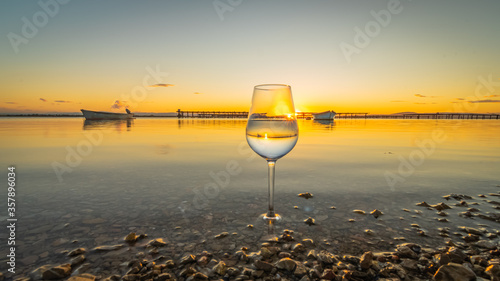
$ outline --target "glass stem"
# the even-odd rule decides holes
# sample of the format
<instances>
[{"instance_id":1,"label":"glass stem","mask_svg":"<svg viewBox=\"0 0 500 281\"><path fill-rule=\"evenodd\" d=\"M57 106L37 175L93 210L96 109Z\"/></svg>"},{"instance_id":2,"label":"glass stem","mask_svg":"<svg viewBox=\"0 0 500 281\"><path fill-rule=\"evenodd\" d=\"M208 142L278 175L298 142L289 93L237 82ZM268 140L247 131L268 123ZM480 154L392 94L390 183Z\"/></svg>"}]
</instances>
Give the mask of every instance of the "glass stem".
<instances>
[{"instance_id":1,"label":"glass stem","mask_svg":"<svg viewBox=\"0 0 500 281\"><path fill-rule=\"evenodd\" d=\"M274 235L275 229L275 220L269 219L271 220L267 220L268 228L268 235Z\"/></svg>"},{"instance_id":2,"label":"glass stem","mask_svg":"<svg viewBox=\"0 0 500 281\"><path fill-rule=\"evenodd\" d=\"M276 161L274 160L268 160L268 178L269 182L268 183L269 203L269 209L266 217L271 217L269 218L275 217L274 206L274 193L275 173L275 165Z\"/></svg>"}]
</instances>

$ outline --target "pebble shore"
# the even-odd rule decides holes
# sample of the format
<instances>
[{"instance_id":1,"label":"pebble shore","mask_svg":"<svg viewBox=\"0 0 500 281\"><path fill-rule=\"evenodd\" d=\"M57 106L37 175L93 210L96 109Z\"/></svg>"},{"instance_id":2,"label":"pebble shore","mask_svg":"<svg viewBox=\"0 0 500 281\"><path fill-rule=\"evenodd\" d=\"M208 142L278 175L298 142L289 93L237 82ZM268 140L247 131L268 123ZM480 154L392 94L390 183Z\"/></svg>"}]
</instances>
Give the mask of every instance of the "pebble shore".
<instances>
[{"instance_id":1,"label":"pebble shore","mask_svg":"<svg viewBox=\"0 0 500 281\"><path fill-rule=\"evenodd\" d=\"M0 281L7 280L27 281L48 280L90 281L99 280L114 281L221 280L375 280L442 280L446 281L481 280L500 281L500 258L499 231L491 227L450 226L447 222L450 218L449 209L462 208L459 217L474 220L482 220L496 224L500 223L500 214L496 212L482 212L471 204L472 196L460 194L445 195L442 202L435 204L416 202L414 207L435 212L443 226L437 228L439 236L443 237L443 244L435 247L408 241L401 237L395 241L402 240L400 244L395 243L390 251L367 250L357 256L333 250L325 246L324 241L317 241L291 229L284 229L270 235L265 235L255 244L236 248L229 246L231 237L238 233L221 232L214 235L195 247L184 246L180 251L166 239L159 237L150 237L145 233L131 232L121 239L121 243L97 246L92 248L77 247L64 250L60 254L65 261L61 263L47 264L29 270L21 276L9 277L6 273L0 274ZM379 210L367 211L355 209L350 212L359 216L371 216L377 220L384 217L384 213ZM497 210L500 202L489 198L499 197L500 193L491 193L487 195L479 194L476 198L483 198L488 205ZM302 221L304 227L313 228L322 225L313 216ZM423 237L429 234L414 222L410 227ZM310 200L315 200L313 194L303 192L297 196ZM365 229L365 235L373 237L373 230ZM221 245L219 251L209 251L205 249L214 249L214 245ZM245 227L250 230L255 227L250 224ZM173 255L173 248L177 249ZM353 225L357 222L353 219Z\"/></svg>"}]
</instances>

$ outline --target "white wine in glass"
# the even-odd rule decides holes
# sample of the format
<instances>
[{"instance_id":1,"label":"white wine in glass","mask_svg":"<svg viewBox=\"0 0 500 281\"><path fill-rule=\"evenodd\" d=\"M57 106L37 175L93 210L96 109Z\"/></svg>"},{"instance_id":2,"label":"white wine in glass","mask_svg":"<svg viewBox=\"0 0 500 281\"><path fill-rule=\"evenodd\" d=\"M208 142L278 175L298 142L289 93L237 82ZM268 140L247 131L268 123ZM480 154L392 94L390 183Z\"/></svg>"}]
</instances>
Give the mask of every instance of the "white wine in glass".
<instances>
[{"instance_id":1,"label":"white wine in glass","mask_svg":"<svg viewBox=\"0 0 500 281\"><path fill-rule=\"evenodd\" d=\"M269 209L267 213L262 216L266 220L279 220L280 216L274 212L274 189L275 167L276 161L292 150L297 142L298 138L298 128L293 100L290 86L279 84L264 84L255 86L252 99L252 103L246 129L246 136L249 146L259 155L267 160L269 172L269 182L268 186L269 200Z\"/></svg>"}]
</instances>

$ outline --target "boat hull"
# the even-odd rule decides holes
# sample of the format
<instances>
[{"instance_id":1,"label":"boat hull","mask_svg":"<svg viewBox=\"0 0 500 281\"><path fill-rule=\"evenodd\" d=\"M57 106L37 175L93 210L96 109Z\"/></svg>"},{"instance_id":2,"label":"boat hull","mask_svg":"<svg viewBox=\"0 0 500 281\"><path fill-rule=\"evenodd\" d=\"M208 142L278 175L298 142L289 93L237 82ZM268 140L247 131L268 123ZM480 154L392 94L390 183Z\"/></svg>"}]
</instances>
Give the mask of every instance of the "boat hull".
<instances>
[{"instance_id":1,"label":"boat hull","mask_svg":"<svg viewBox=\"0 0 500 281\"><path fill-rule=\"evenodd\" d=\"M82 112L84 117L88 120L122 120L133 119L134 116L131 112L130 114L124 113L101 112L97 111L93 111L81 109Z\"/></svg>"},{"instance_id":2,"label":"boat hull","mask_svg":"<svg viewBox=\"0 0 500 281\"><path fill-rule=\"evenodd\" d=\"M336 112L332 111L327 111L323 112L317 113L312 113L314 120L333 120L336 114Z\"/></svg>"}]
</instances>

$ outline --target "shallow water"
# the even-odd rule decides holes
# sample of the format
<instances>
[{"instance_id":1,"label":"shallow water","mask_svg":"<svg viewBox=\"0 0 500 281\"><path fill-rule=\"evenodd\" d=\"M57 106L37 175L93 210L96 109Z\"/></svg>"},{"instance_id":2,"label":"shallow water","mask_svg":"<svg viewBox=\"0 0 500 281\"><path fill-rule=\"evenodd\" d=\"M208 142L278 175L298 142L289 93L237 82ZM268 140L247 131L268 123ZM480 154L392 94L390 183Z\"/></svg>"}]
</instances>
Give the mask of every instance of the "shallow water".
<instances>
[{"instance_id":1,"label":"shallow water","mask_svg":"<svg viewBox=\"0 0 500 281\"><path fill-rule=\"evenodd\" d=\"M148 234L152 238L163 238L169 243L162 254L176 257L185 252L206 250L222 253L246 246L255 251L268 228L257 217L267 210L267 163L249 148L245 139L246 120L140 118L132 121L86 122L79 118L1 118L0 123L0 155L4 171L0 176L2 182L7 182L7 166L16 166L17 262L22 272L47 263L63 262L66 258L59 252L76 248L122 243L122 238L131 231ZM400 237L429 246L441 244L445 238L438 236L437 227L450 227L452 233L463 225L498 229L498 223L478 218L468 219L457 216L468 208L458 206L448 211L448 223L438 222L435 211L415 206L416 202L425 201L434 204L445 200L441 196L451 193L469 194L482 213L497 212L486 200L497 200L487 194L500 192L500 122L496 120L348 120L327 123L299 120L299 140L294 149L276 163L276 211L285 218L276 227L276 234L286 228L295 230L297 237L312 238L322 247L333 251L357 254L367 249L388 250L401 241L393 239ZM355 208L368 212L378 209L385 213L380 218L352 213ZM1 243L2 261L1 270L5 271L6 243ZM222 243L212 237L224 231L231 233ZM311 192L315 197L307 200L296 196L301 192ZM418 223L428 236L420 236L411 223ZM316 225L308 226L302 221L310 216L316 219ZM0 204L2 210L7 210L5 191ZM366 235L364 229L373 229L374 235ZM1 240L6 242L7 233L1 232ZM1 211L2 221L7 221L6 212ZM460 237L451 234L450 239L460 241ZM448 204L452 206L459 201L450 200ZM485 193L489 198L476 197ZM133 248L131 254L141 250Z\"/></svg>"}]
</instances>

